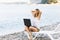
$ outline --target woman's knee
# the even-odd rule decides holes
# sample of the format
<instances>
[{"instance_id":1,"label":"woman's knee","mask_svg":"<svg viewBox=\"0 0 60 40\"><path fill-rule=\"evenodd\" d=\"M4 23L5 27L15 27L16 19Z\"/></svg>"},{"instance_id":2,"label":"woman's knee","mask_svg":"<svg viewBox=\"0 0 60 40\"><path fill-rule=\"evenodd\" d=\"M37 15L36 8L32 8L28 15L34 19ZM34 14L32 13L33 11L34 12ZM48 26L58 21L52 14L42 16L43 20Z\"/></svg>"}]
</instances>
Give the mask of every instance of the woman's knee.
<instances>
[{"instance_id":1,"label":"woman's knee","mask_svg":"<svg viewBox=\"0 0 60 40\"><path fill-rule=\"evenodd\" d=\"M37 32L38 31L37 28L31 27L30 26L29 30L34 30L32 31Z\"/></svg>"},{"instance_id":2,"label":"woman's knee","mask_svg":"<svg viewBox=\"0 0 60 40\"><path fill-rule=\"evenodd\" d=\"M29 27L29 30L33 30L35 28L33 27Z\"/></svg>"}]
</instances>

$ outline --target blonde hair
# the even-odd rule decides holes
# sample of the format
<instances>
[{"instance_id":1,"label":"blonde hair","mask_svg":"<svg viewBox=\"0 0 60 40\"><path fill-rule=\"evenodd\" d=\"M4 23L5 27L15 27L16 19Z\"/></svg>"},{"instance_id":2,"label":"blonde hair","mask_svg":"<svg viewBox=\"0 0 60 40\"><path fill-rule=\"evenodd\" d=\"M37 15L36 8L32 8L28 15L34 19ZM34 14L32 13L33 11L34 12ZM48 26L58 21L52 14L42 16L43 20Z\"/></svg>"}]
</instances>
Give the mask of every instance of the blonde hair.
<instances>
[{"instance_id":1,"label":"blonde hair","mask_svg":"<svg viewBox=\"0 0 60 40\"><path fill-rule=\"evenodd\" d=\"M42 12L38 9L34 9L39 12L34 16L41 16Z\"/></svg>"}]
</instances>

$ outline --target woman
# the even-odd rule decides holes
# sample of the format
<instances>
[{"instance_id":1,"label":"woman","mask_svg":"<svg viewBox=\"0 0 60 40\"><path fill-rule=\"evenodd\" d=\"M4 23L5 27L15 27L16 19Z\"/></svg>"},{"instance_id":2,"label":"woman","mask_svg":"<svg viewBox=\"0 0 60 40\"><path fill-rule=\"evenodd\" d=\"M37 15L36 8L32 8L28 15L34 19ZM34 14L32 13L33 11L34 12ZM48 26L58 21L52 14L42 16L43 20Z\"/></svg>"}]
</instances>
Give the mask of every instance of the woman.
<instances>
[{"instance_id":1,"label":"woman","mask_svg":"<svg viewBox=\"0 0 60 40\"><path fill-rule=\"evenodd\" d=\"M27 32L31 32L29 31L33 32L37 32L41 29L39 29L40 25L39 26L40 22L41 14L42 14L40 10L38 9L34 9L36 10L32 10L33 19L32 22L32 26L28 27L26 25L25 29Z\"/></svg>"},{"instance_id":2,"label":"woman","mask_svg":"<svg viewBox=\"0 0 60 40\"><path fill-rule=\"evenodd\" d=\"M28 27L28 26L25 27L25 31L27 31L28 32L30 36L30 40L32 39L31 34L32 36L31 32L38 32L40 29L40 25L39 27L41 15L42 14L40 10L39 9L35 9L33 10L32 11L33 18L32 22L32 26Z\"/></svg>"},{"instance_id":3,"label":"woman","mask_svg":"<svg viewBox=\"0 0 60 40\"><path fill-rule=\"evenodd\" d=\"M28 27L27 25L25 28L25 32L26 30L29 34L29 40L32 40L32 33L30 32L37 32L41 29L39 29L40 25L39 26L40 22L41 14L42 14L40 10L38 9L34 9L36 10L32 10L33 20L31 21L32 25L33 26Z\"/></svg>"}]
</instances>

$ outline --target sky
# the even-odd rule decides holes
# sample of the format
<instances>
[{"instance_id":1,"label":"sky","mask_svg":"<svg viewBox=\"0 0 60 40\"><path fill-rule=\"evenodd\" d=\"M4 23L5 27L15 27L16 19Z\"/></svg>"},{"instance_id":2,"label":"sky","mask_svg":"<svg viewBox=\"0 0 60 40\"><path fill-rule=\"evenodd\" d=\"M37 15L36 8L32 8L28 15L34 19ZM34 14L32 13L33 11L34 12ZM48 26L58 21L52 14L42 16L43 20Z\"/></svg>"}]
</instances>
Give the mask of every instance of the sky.
<instances>
[{"instance_id":1,"label":"sky","mask_svg":"<svg viewBox=\"0 0 60 40\"><path fill-rule=\"evenodd\" d=\"M57 22L60 22L60 6L58 5L32 5L22 4L24 5L20 4L0 4L0 35L2 35L11 33L15 32L19 32L25 29L23 28L25 27L23 22L23 18L26 17L32 18L30 17L32 17L31 12L32 9L36 9L37 8L41 10L42 12L41 20L39 21L41 21L40 24L41 26L53 24Z\"/></svg>"}]
</instances>

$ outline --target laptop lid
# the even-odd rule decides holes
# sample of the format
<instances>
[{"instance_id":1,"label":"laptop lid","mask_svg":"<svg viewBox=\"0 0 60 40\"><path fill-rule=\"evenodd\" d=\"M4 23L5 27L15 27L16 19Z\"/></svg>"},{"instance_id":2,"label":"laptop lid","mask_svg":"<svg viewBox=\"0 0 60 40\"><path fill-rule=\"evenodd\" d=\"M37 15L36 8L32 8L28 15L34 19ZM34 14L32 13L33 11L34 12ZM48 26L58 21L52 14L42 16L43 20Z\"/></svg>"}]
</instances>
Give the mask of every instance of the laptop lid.
<instances>
[{"instance_id":1,"label":"laptop lid","mask_svg":"<svg viewBox=\"0 0 60 40\"><path fill-rule=\"evenodd\" d=\"M32 26L31 25L31 23L30 19L23 19L24 21L24 25L28 27Z\"/></svg>"}]
</instances>

